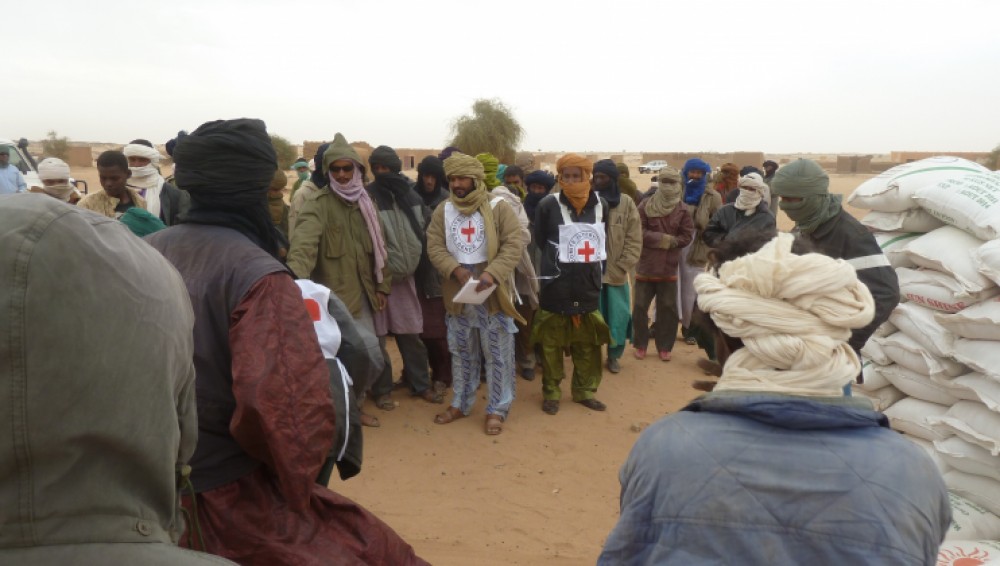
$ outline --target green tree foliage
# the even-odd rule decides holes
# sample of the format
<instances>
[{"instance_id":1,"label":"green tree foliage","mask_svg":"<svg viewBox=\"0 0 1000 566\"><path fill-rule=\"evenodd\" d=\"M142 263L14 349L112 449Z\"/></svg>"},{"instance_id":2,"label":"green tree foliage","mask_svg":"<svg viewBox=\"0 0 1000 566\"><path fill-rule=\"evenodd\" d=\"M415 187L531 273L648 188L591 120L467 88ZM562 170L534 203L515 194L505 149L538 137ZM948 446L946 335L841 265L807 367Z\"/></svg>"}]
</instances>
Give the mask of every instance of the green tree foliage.
<instances>
[{"instance_id":1,"label":"green tree foliage","mask_svg":"<svg viewBox=\"0 0 1000 566\"><path fill-rule=\"evenodd\" d=\"M992 151L987 158L984 164L986 166L990 169L994 171L1000 170L1000 144L998 144Z\"/></svg>"},{"instance_id":2,"label":"green tree foliage","mask_svg":"<svg viewBox=\"0 0 1000 566\"><path fill-rule=\"evenodd\" d=\"M283 170L288 170L297 158L297 154L295 146L287 139L277 134L271 134L270 137L278 158L278 166Z\"/></svg>"},{"instance_id":3,"label":"green tree foliage","mask_svg":"<svg viewBox=\"0 0 1000 566\"><path fill-rule=\"evenodd\" d=\"M477 99L472 106L472 114L459 117L452 124L452 138L448 145L454 146L469 155L488 152L497 157L501 163L514 164L517 149L523 137L524 130L513 116L512 111L498 99Z\"/></svg>"},{"instance_id":4,"label":"green tree foliage","mask_svg":"<svg viewBox=\"0 0 1000 566\"><path fill-rule=\"evenodd\" d=\"M68 160L69 139L66 137L59 137L56 131L48 131L46 139L42 141L43 157L55 157L64 160Z\"/></svg>"}]
</instances>

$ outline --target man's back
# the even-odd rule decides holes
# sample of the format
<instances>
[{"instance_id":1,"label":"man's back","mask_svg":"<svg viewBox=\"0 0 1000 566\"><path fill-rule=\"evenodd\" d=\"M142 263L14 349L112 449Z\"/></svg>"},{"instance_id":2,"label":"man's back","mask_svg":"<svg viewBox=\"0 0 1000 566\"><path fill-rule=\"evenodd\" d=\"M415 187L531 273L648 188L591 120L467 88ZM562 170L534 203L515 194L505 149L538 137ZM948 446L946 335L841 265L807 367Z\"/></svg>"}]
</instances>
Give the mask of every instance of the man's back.
<instances>
[{"instance_id":1,"label":"man's back","mask_svg":"<svg viewBox=\"0 0 1000 566\"><path fill-rule=\"evenodd\" d=\"M622 487L621 518L608 540L599 563L697 564L706 563L789 564L923 564L932 562L951 518L946 489L934 464L918 448L884 426L884 415L854 406L849 400L835 404L786 396L727 394L703 397L685 410L653 424L639 439L621 472Z\"/></svg>"}]
</instances>

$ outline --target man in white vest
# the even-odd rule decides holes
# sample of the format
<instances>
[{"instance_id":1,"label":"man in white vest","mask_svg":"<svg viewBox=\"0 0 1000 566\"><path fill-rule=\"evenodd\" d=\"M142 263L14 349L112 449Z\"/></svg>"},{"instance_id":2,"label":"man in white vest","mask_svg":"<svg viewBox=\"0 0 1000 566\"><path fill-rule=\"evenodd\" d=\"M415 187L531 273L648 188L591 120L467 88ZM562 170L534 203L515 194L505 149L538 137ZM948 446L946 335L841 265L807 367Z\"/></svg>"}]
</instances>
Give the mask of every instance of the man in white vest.
<instances>
[{"instance_id":1,"label":"man in white vest","mask_svg":"<svg viewBox=\"0 0 1000 566\"><path fill-rule=\"evenodd\" d=\"M449 198L435 209L427 234L427 251L430 261L443 277L442 290L446 312L447 339L452 356L454 395L450 407L434 418L437 424L447 424L470 414L477 396L481 359L485 359L487 391L485 431L488 435L500 434L515 395L514 334L518 331L514 321L523 322L514 305L513 273L526 245L517 216L503 197L492 198L485 185L483 165L475 158L455 152L443 162L451 192ZM456 295L471 281L479 282L465 291L490 292L484 301L456 302Z\"/></svg>"}]
</instances>

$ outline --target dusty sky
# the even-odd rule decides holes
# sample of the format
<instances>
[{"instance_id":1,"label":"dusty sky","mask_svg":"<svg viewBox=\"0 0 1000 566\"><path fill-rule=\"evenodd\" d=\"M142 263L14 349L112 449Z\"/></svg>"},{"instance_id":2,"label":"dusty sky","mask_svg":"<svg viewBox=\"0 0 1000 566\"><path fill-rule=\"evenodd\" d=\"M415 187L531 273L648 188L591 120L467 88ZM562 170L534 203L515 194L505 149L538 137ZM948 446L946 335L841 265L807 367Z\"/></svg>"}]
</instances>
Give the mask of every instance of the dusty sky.
<instances>
[{"instance_id":1,"label":"dusty sky","mask_svg":"<svg viewBox=\"0 0 1000 566\"><path fill-rule=\"evenodd\" d=\"M160 143L207 120L246 116L264 118L270 130L293 141L331 139L338 130L352 140L401 147L442 147L449 137L451 120L467 112L476 98L499 98L510 107L526 131L521 150L847 152L886 153L893 150L988 151L1000 142L1000 3L992 0L865 0L770 2L738 1L594 1L284 0L129 0L18 2L3 7L6 54L0 99L4 108L0 137L40 139L51 128L73 140L123 142L140 136Z\"/></svg>"}]
</instances>

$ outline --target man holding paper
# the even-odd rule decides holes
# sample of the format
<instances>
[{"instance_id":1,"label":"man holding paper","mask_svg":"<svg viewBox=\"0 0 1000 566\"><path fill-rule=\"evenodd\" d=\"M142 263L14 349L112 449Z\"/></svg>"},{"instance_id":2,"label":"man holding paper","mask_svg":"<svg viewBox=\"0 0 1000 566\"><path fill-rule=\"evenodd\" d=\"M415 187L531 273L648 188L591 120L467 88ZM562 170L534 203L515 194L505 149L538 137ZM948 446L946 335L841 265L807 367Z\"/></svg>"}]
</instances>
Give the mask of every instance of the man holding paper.
<instances>
[{"instance_id":1,"label":"man holding paper","mask_svg":"<svg viewBox=\"0 0 1000 566\"><path fill-rule=\"evenodd\" d=\"M515 320L523 322L514 306L512 276L525 245L516 214L502 198L491 199L484 182L485 175L483 165L475 158L456 152L443 161L451 192L447 201L435 209L427 234L427 253L431 262L444 278L442 292L445 303L448 342L453 362L453 399L450 407L434 419L437 424L447 424L471 414L480 380L481 359L485 359L487 393L485 432L489 435L500 434L515 395L514 335L517 331ZM460 291L466 303L455 299Z\"/></svg>"}]
</instances>

